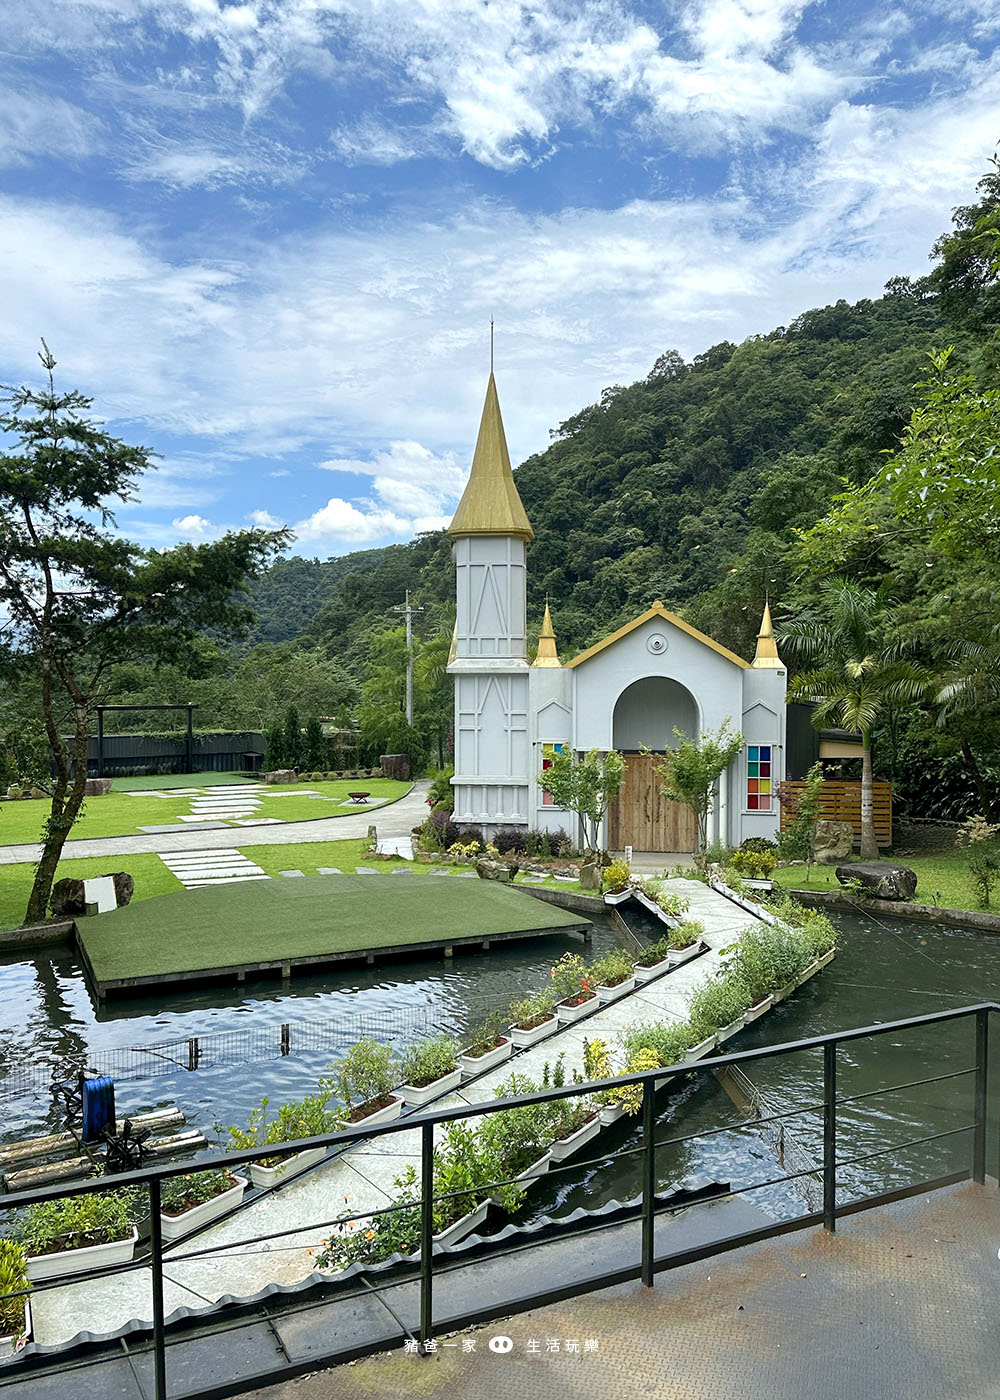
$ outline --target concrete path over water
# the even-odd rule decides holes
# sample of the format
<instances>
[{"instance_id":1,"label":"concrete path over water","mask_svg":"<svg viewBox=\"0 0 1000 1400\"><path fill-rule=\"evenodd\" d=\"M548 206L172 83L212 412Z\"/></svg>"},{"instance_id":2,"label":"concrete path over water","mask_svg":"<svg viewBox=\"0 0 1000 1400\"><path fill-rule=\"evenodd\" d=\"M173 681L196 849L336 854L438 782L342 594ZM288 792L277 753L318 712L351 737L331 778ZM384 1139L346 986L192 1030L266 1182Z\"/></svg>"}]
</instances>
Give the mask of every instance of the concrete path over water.
<instances>
[{"instance_id":1,"label":"concrete path over water","mask_svg":"<svg viewBox=\"0 0 1000 1400\"><path fill-rule=\"evenodd\" d=\"M169 1264L165 1268L166 1314L179 1307L199 1308L224 1296L250 1296L269 1284L297 1284L315 1270L310 1249L317 1249L338 1215L383 1209L395 1193L394 1180L410 1163L419 1169L419 1130L404 1130L364 1143L277 1192L261 1197L232 1219L211 1228L177 1251L218 1246L219 1256ZM435 1104L437 1108L493 1100L495 1088L515 1070L541 1081L543 1065L564 1050L567 1078L583 1066L583 1039L599 1036L615 1048L620 1033L631 1026L652 1021L686 1021L692 995L720 966L720 951L757 918L697 881L671 880L666 887L690 900L690 917L702 922L710 951L649 984L645 984L573 1025L561 1028L537 1045L514 1055L493 1070ZM32 1302L36 1341L49 1345L68 1340L81 1331L97 1334L114 1331L133 1319L151 1318L150 1271L143 1266L130 1273L35 1294ZM287 1238L240 1248L241 1239L306 1226Z\"/></svg>"},{"instance_id":2,"label":"concrete path over water","mask_svg":"<svg viewBox=\"0 0 1000 1400\"><path fill-rule=\"evenodd\" d=\"M61 858L64 862L77 858L126 856L134 854L186 851L205 852L220 848L337 841L365 837L370 825L376 825L380 836L405 836L426 818L429 783L421 779L404 797L378 808L369 808L357 814L256 827L231 827L163 833L75 839L67 842ZM38 844L0 845L0 865L33 862L39 858L41 848Z\"/></svg>"}]
</instances>

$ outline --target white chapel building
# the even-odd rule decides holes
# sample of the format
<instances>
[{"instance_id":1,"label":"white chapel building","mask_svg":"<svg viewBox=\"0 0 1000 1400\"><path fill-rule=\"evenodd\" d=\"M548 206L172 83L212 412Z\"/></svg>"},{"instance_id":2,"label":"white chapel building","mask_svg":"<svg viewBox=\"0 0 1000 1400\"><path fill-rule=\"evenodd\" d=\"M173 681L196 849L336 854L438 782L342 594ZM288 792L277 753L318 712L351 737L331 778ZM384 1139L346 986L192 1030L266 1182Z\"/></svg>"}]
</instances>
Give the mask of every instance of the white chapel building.
<instances>
[{"instance_id":1,"label":"white chapel building","mask_svg":"<svg viewBox=\"0 0 1000 1400\"><path fill-rule=\"evenodd\" d=\"M513 479L494 378L491 373L469 480L450 526L456 570L457 618L449 670L455 681L454 820L482 827L488 836L504 825L576 832L576 815L557 809L536 779L557 751L619 750L627 759L624 787L607 814L601 845L611 850L692 851L697 838L691 811L660 796L651 755L675 745L674 726L693 737L728 720L745 736L745 747L719 781L708 823L708 838L736 845L750 835L773 838L780 824L776 790L785 773L787 672L777 653L769 609L765 608L754 660L747 662L655 602L642 614L564 664L560 662L547 605L536 659L529 665L526 654L526 553L533 532Z\"/></svg>"}]
</instances>

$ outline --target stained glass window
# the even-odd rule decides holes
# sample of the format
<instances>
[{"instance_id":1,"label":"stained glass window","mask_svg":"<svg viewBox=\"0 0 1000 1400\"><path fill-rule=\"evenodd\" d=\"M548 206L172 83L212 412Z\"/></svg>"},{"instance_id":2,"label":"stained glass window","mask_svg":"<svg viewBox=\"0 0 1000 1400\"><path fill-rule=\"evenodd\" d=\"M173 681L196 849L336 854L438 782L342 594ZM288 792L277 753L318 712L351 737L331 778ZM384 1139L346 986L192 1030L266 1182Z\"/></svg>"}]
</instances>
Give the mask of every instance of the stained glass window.
<instances>
[{"instance_id":1,"label":"stained glass window","mask_svg":"<svg viewBox=\"0 0 1000 1400\"><path fill-rule=\"evenodd\" d=\"M772 745L750 745L747 751L747 790L746 805L748 811L772 811L771 763L772 759Z\"/></svg>"},{"instance_id":2,"label":"stained glass window","mask_svg":"<svg viewBox=\"0 0 1000 1400\"><path fill-rule=\"evenodd\" d=\"M566 743L551 743L542 745L542 771L550 767L556 754L564 752L567 747ZM542 799L542 805L554 805L552 796L548 792L543 790Z\"/></svg>"}]
</instances>

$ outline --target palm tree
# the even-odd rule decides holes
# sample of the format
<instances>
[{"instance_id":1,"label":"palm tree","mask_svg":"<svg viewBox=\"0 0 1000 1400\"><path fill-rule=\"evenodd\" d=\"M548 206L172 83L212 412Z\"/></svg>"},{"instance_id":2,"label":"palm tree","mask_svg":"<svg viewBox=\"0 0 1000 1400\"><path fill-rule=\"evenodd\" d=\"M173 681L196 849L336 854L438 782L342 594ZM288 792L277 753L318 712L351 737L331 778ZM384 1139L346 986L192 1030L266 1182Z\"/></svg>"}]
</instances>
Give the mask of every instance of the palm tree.
<instances>
[{"instance_id":1,"label":"palm tree","mask_svg":"<svg viewBox=\"0 0 1000 1400\"><path fill-rule=\"evenodd\" d=\"M864 860L879 856L874 829L871 733L879 718L894 706L919 700L938 683L933 673L909 658L906 646L894 638L894 616L891 603L880 590L870 589L844 577L823 580L819 609L785 623L780 632L781 646L799 656L810 666L790 684L790 698L814 702L813 723L818 727L833 722L860 735L862 747L861 829L861 855Z\"/></svg>"}]
</instances>

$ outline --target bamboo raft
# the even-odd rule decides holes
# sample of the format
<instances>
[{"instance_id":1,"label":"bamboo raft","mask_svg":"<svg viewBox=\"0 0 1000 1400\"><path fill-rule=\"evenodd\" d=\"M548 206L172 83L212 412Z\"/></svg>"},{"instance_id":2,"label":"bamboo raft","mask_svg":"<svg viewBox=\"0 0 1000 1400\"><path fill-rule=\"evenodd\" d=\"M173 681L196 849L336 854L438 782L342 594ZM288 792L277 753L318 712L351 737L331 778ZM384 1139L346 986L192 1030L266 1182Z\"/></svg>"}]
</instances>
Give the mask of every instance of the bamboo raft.
<instances>
[{"instance_id":1,"label":"bamboo raft","mask_svg":"<svg viewBox=\"0 0 1000 1400\"><path fill-rule=\"evenodd\" d=\"M95 1143L92 1155L63 1155L84 1150L78 1135L68 1131L23 1140L0 1147L0 1169L5 1189L9 1191L25 1190L98 1173L98 1148ZM184 1114L175 1105L143 1114L130 1116L128 1120L136 1132L146 1128L159 1135L150 1137L144 1144L145 1154L151 1157L182 1156L208 1147L207 1140L200 1131L191 1128L183 1132L171 1131L183 1127L186 1121ZM116 1124L116 1132L122 1132L125 1120L120 1118Z\"/></svg>"}]
</instances>

